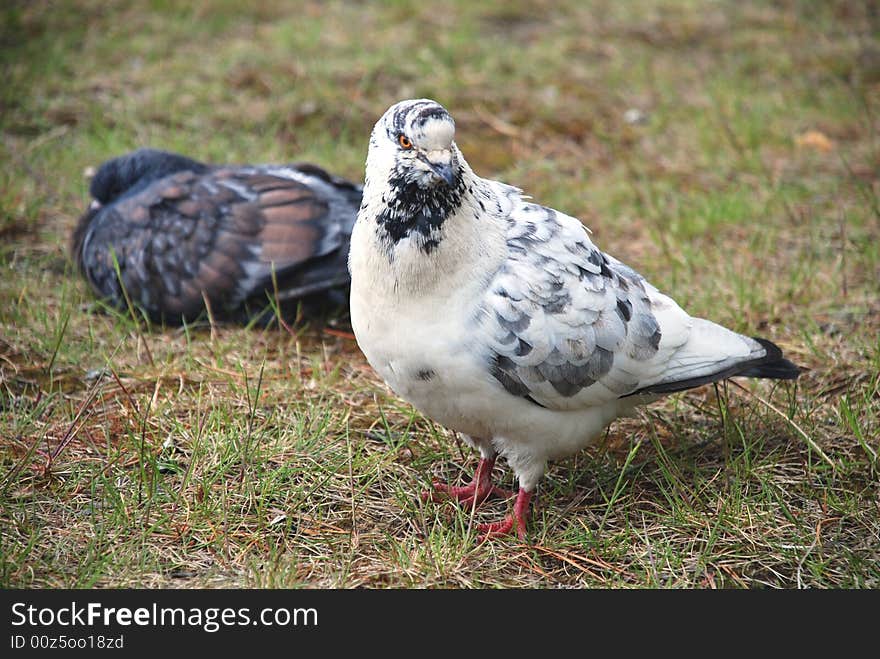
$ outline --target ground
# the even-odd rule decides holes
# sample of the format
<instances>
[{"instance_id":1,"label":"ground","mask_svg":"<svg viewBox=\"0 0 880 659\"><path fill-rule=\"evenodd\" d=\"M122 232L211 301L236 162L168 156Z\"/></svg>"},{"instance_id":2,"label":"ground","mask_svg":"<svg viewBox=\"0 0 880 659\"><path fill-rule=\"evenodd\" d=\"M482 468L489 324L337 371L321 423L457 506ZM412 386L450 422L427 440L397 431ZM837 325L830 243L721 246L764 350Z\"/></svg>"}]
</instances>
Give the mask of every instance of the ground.
<instances>
[{"instance_id":1,"label":"ground","mask_svg":"<svg viewBox=\"0 0 880 659\"><path fill-rule=\"evenodd\" d=\"M259 3L258 9L223 0L197 2L4 2L2 13L0 123L0 586L34 587L880 587L880 247L880 13L874 3L804 1L530 2ZM805 371L796 385L741 380L671 396L610 427L597 446L552 466L540 486L528 541L476 542L475 522L502 516L510 502L493 501L475 514L418 499L434 477L465 480L477 460L456 438L396 398L369 368L344 325L250 328L202 324L181 329L146 326L128 315L102 311L71 264L66 243L88 200L88 173L103 160L144 144L215 162L312 161L351 179L362 179L368 135L375 120L397 99L423 96L439 99L456 117L458 142L477 173L524 187L536 200L582 218L599 246L634 267L691 313L777 342ZM504 486L515 485L502 462L495 475Z\"/></svg>"}]
</instances>

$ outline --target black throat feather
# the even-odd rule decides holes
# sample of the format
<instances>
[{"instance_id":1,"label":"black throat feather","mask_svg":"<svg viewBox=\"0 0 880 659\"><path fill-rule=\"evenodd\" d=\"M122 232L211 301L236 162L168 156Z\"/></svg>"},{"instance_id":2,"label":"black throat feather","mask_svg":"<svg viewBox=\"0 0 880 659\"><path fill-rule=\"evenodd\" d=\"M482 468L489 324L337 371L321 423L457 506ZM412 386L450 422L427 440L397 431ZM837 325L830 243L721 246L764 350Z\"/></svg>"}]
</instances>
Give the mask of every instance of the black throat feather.
<instances>
[{"instance_id":1,"label":"black throat feather","mask_svg":"<svg viewBox=\"0 0 880 659\"><path fill-rule=\"evenodd\" d=\"M385 207L377 217L377 228L380 238L387 246L390 256L395 245L404 238L411 237L425 254L429 254L439 246L441 238L441 228L446 219L457 211L461 205L464 187L461 176L457 177L455 186L448 186L443 184L423 187L414 181L407 181L405 177L395 173L389 181L390 191L385 200Z\"/></svg>"}]
</instances>

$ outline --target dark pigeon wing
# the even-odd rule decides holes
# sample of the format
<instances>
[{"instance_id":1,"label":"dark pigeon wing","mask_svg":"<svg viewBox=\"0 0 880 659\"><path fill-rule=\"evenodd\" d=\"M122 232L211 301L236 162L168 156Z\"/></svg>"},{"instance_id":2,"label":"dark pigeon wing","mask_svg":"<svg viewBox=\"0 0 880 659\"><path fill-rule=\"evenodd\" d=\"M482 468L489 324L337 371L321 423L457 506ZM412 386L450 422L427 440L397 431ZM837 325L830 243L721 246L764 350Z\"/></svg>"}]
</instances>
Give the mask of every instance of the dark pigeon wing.
<instances>
[{"instance_id":1,"label":"dark pigeon wing","mask_svg":"<svg viewBox=\"0 0 880 659\"><path fill-rule=\"evenodd\" d=\"M268 294L273 295L283 306L304 298L317 299L331 293L344 291L344 295L331 296L335 302L347 302L347 288L350 283L347 261L351 233L361 200L361 188L353 183L333 177L314 165L300 165L284 167L266 166L260 168L232 170L226 183L252 197L251 204L237 211L247 215L258 213L262 220L257 239L250 247L251 258L242 258L246 276L241 282L240 293L265 308Z\"/></svg>"},{"instance_id":2,"label":"dark pigeon wing","mask_svg":"<svg viewBox=\"0 0 880 659\"><path fill-rule=\"evenodd\" d=\"M348 284L346 261L349 234L359 207L336 193L333 186L304 175L287 179L297 171L283 167L273 173L264 168L219 168L203 175L186 170L156 181L134 194L128 193L115 203L91 212L76 255L82 270L96 291L117 307L125 307L123 285L133 303L143 308L152 319L173 322L192 319L204 311L206 300L217 318L239 318L245 306L265 309L277 283L279 297L289 299ZM119 278L113 263L114 255L119 265ZM344 253L335 263L332 255Z\"/></svg>"}]
</instances>

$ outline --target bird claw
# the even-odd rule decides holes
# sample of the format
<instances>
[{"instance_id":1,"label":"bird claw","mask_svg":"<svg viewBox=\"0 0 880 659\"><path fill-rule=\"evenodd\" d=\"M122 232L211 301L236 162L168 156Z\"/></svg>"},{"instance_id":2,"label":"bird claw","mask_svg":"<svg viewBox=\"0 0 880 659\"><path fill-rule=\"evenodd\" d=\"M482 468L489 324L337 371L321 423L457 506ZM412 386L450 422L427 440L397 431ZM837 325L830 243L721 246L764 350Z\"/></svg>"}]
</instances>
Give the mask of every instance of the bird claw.
<instances>
[{"instance_id":1,"label":"bird claw","mask_svg":"<svg viewBox=\"0 0 880 659\"><path fill-rule=\"evenodd\" d=\"M512 534L515 526L516 534L521 541L525 541L526 537L525 520L514 519L514 515L509 514L502 520L498 522L478 524L477 530L483 533L478 538L478 542L484 542L490 539L501 537Z\"/></svg>"},{"instance_id":2,"label":"bird claw","mask_svg":"<svg viewBox=\"0 0 880 659\"><path fill-rule=\"evenodd\" d=\"M477 540L483 542L490 539L509 535L515 532L520 541L526 541L526 526L529 513L529 506L532 493L520 488L517 496L512 513L507 515L504 519L498 522L481 524L476 528L483 533Z\"/></svg>"},{"instance_id":3,"label":"bird claw","mask_svg":"<svg viewBox=\"0 0 880 659\"><path fill-rule=\"evenodd\" d=\"M503 498L509 498L513 496L513 492L496 486L491 483L491 474L494 463L494 459L481 458L476 470L472 482L465 486L454 486L437 481L433 481L431 490L424 491L419 495L423 501L429 501L438 502L447 497L454 499L463 506L473 506L478 505L493 495Z\"/></svg>"},{"instance_id":4,"label":"bird claw","mask_svg":"<svg viewBox=\"0 0 880 659\"><path fill-rule=\"evenodd\" d=\"M492 495L507 498L513 497L513 492L497 487L491 483L491 474L494 463L493 458L481 458L470 484L463 486L453 486L438 481L432 482L432 489L421 492L420 497L423 501L439 501L447 497L454 499L464 507L475 507ZM479 524L477 528L483 534L478 538L479 542L515 533L521 541L526 541L526 526L532 493L520 488L516 495L512 513L499 522Z\"/></svg>"},{"instance_id":5,"label":"bird claw","mask_svg":"<svg viewBox=\"0 0 880 659\"><path fill-rule=\"evenodd\" d=\"M467 506L479 505L491 496L495 496L506 499L514 496L514 492L493 485L473 482L465 486L453 486L435 480L432 484L432 490L421 491L420 496L423 501L439 502L447 498L452 498L462 505Z\"/></svg>"}]
</instances>

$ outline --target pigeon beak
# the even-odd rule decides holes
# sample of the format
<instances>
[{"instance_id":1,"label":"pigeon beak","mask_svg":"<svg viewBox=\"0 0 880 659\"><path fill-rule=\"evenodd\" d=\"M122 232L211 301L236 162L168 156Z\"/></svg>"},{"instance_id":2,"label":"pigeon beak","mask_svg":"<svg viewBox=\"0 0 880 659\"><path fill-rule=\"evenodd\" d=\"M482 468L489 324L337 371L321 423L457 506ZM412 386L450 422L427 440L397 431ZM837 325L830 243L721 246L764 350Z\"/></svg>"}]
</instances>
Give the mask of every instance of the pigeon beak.
<instances>
[{"instance_id":1,"label":"pigeon beak","mask_svg":"<svg viewBox=\"0 0 880 659\"><path fill-rule=\"evenodd\" d=\"M433 173L451 187L455 184L455 174L452 168L451 161L451 155L447 152L441 156L444 159L436 161L424 154L419 154L419 159L428 166Z\"/></svg>"},{"instance_id":2,"label":"pigeon beak","mask_svg":"<svg viewBox=\"0 0 880 659\"><path fill-rule=\"evenodd\" d=\"M437 164L431 164L431 168L435 174L436 174L441 178L451 187L455 184L455 176L450 164L439 163Z\"/></svg>"},{"instance_id":3,"label":"pigeon beak","mask_svg":"<svg viewBox=\"0 0 880 659\"><path fill-rule=\"evenodd\" d=\"M97 210L101 208L102 204L97 200L92 200L89 206L89 210Z\"/></svg>"}]
</instances>

